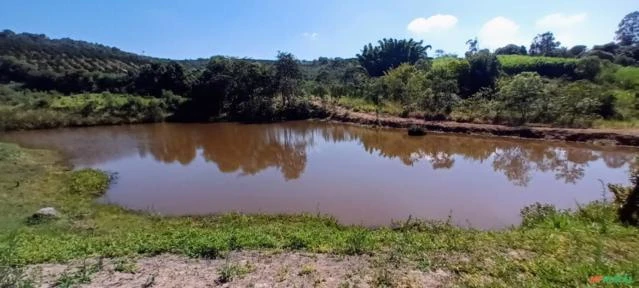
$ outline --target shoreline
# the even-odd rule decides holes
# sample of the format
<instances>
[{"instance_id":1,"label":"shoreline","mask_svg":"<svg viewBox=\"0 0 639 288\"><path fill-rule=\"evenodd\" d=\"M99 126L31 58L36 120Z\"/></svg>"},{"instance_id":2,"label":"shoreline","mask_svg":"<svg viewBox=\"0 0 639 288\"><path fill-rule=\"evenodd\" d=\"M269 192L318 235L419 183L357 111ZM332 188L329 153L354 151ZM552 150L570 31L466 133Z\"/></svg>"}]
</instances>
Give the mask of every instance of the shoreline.
<instances>
[{"instance_id":1,"label":"shoreline","mask_svg":"<svg viewBox=\"0 0 639 288\"><path fill-rule=\"evenodd\" d=\"M0 132L7 132L69 128L76 128L100 126L116 126L161 123L203 123L234 122L252 124L263 124L301 120L312 120L359 125L367 127L377 127L401 129L406 129L412 126L418 126L429 132L514 138L519 139L532 139L548 141L559 141L588 143L603 146L616 146L639 147L639 129L627 128L569 128L534 126L521 126L517 127L497 124L488 124L448 121L435 121L416 118L404 118L390 115L380 114L378 119L374 113L358 112L339 106L329 107L329 105L320 103L316 101L311 101L311 109L306 116L293 119L283 119L272 121L251 122L233 121L226 119L218 119L214 121L182 121L169 118L162 121L97 121L90 123L69 123L69 125L36 125L27 129L0 129Z\"/></svg>"},{"instance_id":2,"label":"shoreline","mask_svg":"<svg viewBox=\"0 0 639 288\"><path fill-rule=\"evenodd\" d=\"M380 115L378 120L374 114L353 111L340 107L329 109L329 116L318 120L360 125L369 127L378 126L386 128L397 128L404 129L413 126L418 126L429 132L490 136L555 141L581 142L605 146L618 146L639 147L639 129L610 129L588 128L581 129L573 128L535 127L517 127L495 124L483 124L446 121L430 121L413 118L407 118L385 115Z\"/></svg>"}]
</instances>

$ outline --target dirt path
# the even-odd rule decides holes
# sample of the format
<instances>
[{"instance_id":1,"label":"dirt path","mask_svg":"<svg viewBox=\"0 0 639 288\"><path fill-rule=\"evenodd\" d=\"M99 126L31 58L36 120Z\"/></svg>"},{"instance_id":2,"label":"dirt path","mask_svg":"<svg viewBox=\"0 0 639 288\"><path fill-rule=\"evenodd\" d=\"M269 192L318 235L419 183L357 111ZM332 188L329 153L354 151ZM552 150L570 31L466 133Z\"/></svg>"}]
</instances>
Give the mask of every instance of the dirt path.
<instances>
[{"instance_id":1,"label":"dirt path","mask_svg":"<svg viewBox=\"0 0 639 288\"><path fill-rule=\"evenodd\" d=\"M335 256L320 254L283 252L279 253L267 252L234 252L224 259L206 260L173 255L163 255L133 259L105 259L100 262L96 259L68 264L44 264L29 266L27 273L37 287L53 287L72 283L72 287L296 287L388 287L389 283L393 287L443 287L451 275L441 270L426 272L404 265L399 268L393 267L366 256Z\"/></svg>"},{"instance_id":2,"label":"dirt path","mask_svg":"<svg viewBox=\"0 0 639 288\"><path fill-rule=\"evenodd\" d=\"M420 126L428 131L501 136L567 141L584 142L607 145L639 146L639 129L581 129L538 127L514 127L501 125L485 124L464 123L448 121L428 121L412 118L403 118L394 116L380 115L379 120L379 124L384 127L401 128L407 128L414 125ZM354 112L341 107L328 109L333 112L326 120L359 124L364 125L375 125L378 121L376 116L373 114L358 112Z\"/></svg>"}]
</instances>

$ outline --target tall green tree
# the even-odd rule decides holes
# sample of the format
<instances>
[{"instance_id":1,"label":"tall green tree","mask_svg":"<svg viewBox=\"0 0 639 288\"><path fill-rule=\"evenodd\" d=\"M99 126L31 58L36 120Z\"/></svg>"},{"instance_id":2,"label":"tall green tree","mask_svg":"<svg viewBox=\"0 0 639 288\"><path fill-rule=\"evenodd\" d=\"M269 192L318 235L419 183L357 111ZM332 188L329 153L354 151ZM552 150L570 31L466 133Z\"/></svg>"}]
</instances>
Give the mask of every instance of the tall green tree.
<instances>
[{"instance_id":1,"label":"tall green tree","mask_svg":"<svg viewBox=\"0 0 639 288\"><path fill-rule=\"evenodd\" d=\"M373 46L371 42L363 48L360 54L356 55L361 66L365 68L369 75L373 77L378 77L383 75L388 70L397 67L403 63L415 64L418 60L427 58L427 50L432 48L430 45L423 45L423 41L415 41L412 39L407 40L387 39L386 38L379 41L377 46Z\"/></svg>"},{"instance_id":2,"label":"tall green tree","mask_svg":"<svg viewBox=\"0 0 639 288\"><path fill-rule=\"evenodd\" d=\"M278 92L282 95L282 99L284 106L288 105L299 92L299 82L302 78L302 74L300 69L299 62L291 53L278 52L276 64L275 62L276 73L275 77L277 85Z\"/></svg>"},{"instance_id":3,"label":"tall green tree","mask_svg":"<svg viewBox=\"0 0 639 288\"><path fill-rule=\"evenodd\" d=\"M554 33L550 32L546 32L535 36L529 50L530 55L552 56L555 49L559 48L561 44L559 41L555 41Z\"/></svg>"},{"instance_id":4,"label":"tall green tree","mask_svg":"<svg viewBox=\"0 0 639 288\"><path fill-rule=\"evenodd\" d=\"M255 112L265 112L256 108L268 106L273 95L273 78L271 69L259 63L243 59L234 59L222 57L213 57L202 73L193 89L191 106L189 109L190 117L201 119L205 119L227 113L232 118L251 119Z\"/></svg>"},{"instance_id":5,"label":"tall green tree","mask_svg":"<svg viewBox=\"0 0 639 288\"><path fill-rule=\"evenodd\" d=\"M618 29L615 33L615 38L620 44L625 46L632 45L639 45L639 11L634 11L634 12L627 14L618 25Z\"/></svg>"},{"instance_id":6,"label":"tall green tree","mask_svg":"<svg viewBox=\"0 0 639 288\"><path fill-rule=\"evenodd\" d=\"M482 88L494 88L496 79L497 79L500 73L500 63L495 54L490 53L490 50L485 49L473 54L466 55L470 67L467 76L460 79L461 89L461 93L466 96L470 96Z\"/></svg>"},{"instance_id":7,"label":"tall green tree","mask_svg":"<svg viewBox=\"0 0 639 288\"><path fill-rule=\"evenodd\" d=\"M142 66L140 72L135 76L135 89L137 93L145 95L150 95L158 97L162 94L162 90L168 90L180 95L184 95L187 91L190 85L183 67L178 63L174 61L167 64L161 63L154 63Z\"/></svg>"}]
</instances>

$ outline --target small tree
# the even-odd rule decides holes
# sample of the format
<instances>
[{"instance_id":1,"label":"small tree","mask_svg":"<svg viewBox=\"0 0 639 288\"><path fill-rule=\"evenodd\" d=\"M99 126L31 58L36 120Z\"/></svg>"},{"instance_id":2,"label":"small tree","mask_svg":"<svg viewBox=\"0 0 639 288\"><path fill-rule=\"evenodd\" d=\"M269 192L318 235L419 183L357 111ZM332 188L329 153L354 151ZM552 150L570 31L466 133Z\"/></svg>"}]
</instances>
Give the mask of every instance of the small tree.
<instances>
[{"instance_id":1,"label":"small tree","mask_svg":"<svg viewBox=\"0 0 639 288\"><path fill-rule=\"evenodd\" d=\"M430 112L430 116L438 119L445 118L449 115L452 110L452 108L460 99L458 95L459 91L458 86L458 82L454 74L450 74L449 67L435 67L427 74L428 84L428 88L424 91L423 100L423 106L425 111Z\"/></svg>"},{"instance_id":2,"label":"small tree","mask_svg":"<svg viewBox=\"0 0 639 288\"><path fill-rule=\"evenodd\" d=\"M534 39L529 50L530 55L552 56L555 49L559 48L561 44L559 41L556 41L552 32L546 32L542 34L538 34Z\"/></svg>"},{"instance_id":3,"label":"small tree","mask_svg":"<svg viewBox=\"0 0 639 288\"><path fill-rule=\"evenodd\" d=\"M544 84L540 76L534 72L524 72L513 77L513 79L502 86L500 90L500 96L506 109L518 114L517 124L524 124L528 122L532 111L534 111L534 107L542 96L544 92Z\"/></svg>"}]
</instances>

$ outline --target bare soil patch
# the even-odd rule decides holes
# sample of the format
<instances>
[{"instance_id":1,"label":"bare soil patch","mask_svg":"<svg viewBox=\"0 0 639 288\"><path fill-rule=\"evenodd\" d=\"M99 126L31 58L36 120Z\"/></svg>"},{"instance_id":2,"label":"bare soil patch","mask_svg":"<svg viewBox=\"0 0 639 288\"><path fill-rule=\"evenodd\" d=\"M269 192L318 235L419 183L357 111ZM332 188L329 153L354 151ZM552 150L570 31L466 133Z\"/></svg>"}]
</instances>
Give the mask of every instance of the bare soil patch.
<instances>
[{"instance_id":1,"label":"bare soil patch","mask_svg":"<svg viewBox=\"0 0 639 288\"><path fill-rule=\"evenodd\" d=\"M223 259L196 259L174 255L163 255L133 259L103 259L98 269L93 272L84 283L77 283L75 287L385 287L390 284L394 287L444 287L450 277L449 273L439 270L426 272L404 265L400 268L380 266L380 263L368 256L339 256L322 254L283 252L233 252ZM41 264L29 266L26 273L35 283L37 287L55 287L64 277L71 278L87 266L95 267L98 259L85 260L66 264Z\"/></svg>"}]
</instances>

